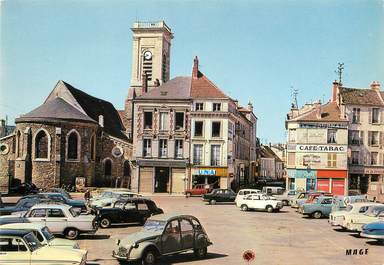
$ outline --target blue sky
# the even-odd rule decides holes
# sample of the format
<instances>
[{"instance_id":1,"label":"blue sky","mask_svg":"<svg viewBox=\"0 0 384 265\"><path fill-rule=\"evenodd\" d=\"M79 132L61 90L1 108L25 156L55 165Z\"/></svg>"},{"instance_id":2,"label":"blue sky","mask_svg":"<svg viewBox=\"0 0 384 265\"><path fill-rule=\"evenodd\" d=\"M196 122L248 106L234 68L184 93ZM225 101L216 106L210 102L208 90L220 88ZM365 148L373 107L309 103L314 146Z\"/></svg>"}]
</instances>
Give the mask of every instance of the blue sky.
<instances>
[{"instance_id":1,"label":"blue sky","mask_svg":"<svg viewBox=\"0 0 384 265\"><path fill-rule=\"evenodd\" d=\"M112 102L117 109L122 109L129 85L131 66L131 26L134 21L151 21L164 20L174 32L171 55L171 76L190 75L194 55L199 57L201 70L230 96L245 104L249 101L253 102L255 112L259 119L258 136L265 142L285 141L284 121L291 102L291 86L299 90L299 105L319 99L329 100L332 81L336 79L335 71L338 62L345 62L344 85L354 87L367 87L374 79L384 83L384 1L380 0L324 0L280 1L274 0L252 1L174 1L71 0L1 0L1 66L0 117L8 116L10 121L40 105L56 83L61 79L90 94Z\"/></svg>"}]
</instances>

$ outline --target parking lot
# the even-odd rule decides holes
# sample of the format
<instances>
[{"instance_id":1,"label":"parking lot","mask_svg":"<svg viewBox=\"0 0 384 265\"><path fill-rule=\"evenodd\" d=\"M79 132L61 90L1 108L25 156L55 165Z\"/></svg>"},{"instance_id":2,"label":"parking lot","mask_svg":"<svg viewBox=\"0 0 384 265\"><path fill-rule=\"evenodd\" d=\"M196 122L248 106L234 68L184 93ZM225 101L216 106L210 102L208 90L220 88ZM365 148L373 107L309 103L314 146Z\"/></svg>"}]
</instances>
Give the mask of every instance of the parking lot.
<instances>
[{"instance_id":1,"label":"parking lot","mask_svg":"<svg viewBox=\"0 0 384 265\"><path fill-rule=\"evenodd\" d=\"M199 218L214 245L208 248L209 253L206 260L196 260L191 252L161 259L159 264L249 264L241 258L245 250L252 250L257 257L250 264L358 264L380 265L384 264L384 245L380 245L374 240L360 238L354 234L346 232L336 231L329 225L327 219L314 220L303 217L289 207L284 207L282 211L278 213L254 212L242 212L232 204L207 205L198 197L189 198L170 196L153 196L152 199L166 212L174 212L191 214ZM139 230L141 226L132 225L128 226L118 226L107 229L99 229L96 235L82 236L78 240L81 246L89 251L88 258L91 264L119 264L110 256L116 240ZM368 249L368 255L346 255L347 249Z\"/></svg>"}]
</instances>

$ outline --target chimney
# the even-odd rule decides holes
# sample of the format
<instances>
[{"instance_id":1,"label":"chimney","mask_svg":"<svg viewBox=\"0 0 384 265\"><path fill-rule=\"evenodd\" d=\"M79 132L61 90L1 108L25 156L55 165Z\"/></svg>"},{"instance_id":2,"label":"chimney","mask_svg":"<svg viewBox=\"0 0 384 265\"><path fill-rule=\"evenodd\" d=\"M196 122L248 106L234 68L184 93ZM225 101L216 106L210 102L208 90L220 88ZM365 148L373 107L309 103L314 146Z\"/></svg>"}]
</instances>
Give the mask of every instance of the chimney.
<instances>
[{"instance_id":1,"label":"chimney","mask_svg":"<svg viewBox=\"0 0 384 265\"><path fill-rule=\"evenodd\" d=\"M380 91L380 83L377 81L373 81L370 86L372 90L379 91Z\"/></svg>"},{"instance_id":2,"label":"chimney","mask_svg":"<svg viewBox=\"0 0 384 265\"><path fill-rule=\"evenodd\" d=\"M321 119L321 104L318 104L316 107L316 117L317 119Z\"/></svg>"},{"instance_id":3,"label":"chimney","mask_svg":"<svg viewBox=\"0 0 384 265\"><path fill-rule=\"evenodd\" d=\"M198 78L198 74L199 70L198 67L199 61L197 56L195 56L194 61L193 67L192 76L193 79L197 79Z\"/></svg>"},{"instance_id":4,"label":"chimney","mask_svg":"<svg viewBox=\"0 0 384 265\"><path fill-rule=\"evenodd\" d=\"M142 78L142 94L144 94L148 92L148 85L147 74L144 72L143 71Z\"/></svg>"},{"instance_id":5,"label":"chimney","mask_svg":"<svg viewBox=\"0 0 384 265\"><path fill-rule=\"evenodd\" d=\"M99 125L102 127L104 127L104 116L103 115L99 115L98 118Z\"/></svg>"},{"instance_id":6,"label":"chimney","mask_svg":"<svg viewBox=\"0 0 384 265\"><path fill-rule=\"evenodd\" d=\"M333 83L332 92L332 102L336 102L337 100L338 91L339 87L339 83L335 80Z\"/></svg>"},{"instance_id":7,"label":"chimney","mask_svg":"<svg viewBox=\"0 0 384 265\"><path fill-rule=\"evenodd\" d=\"M248 106L248 110L253 112L253 105L249 100Z\"/></svg>"}]
</instances>

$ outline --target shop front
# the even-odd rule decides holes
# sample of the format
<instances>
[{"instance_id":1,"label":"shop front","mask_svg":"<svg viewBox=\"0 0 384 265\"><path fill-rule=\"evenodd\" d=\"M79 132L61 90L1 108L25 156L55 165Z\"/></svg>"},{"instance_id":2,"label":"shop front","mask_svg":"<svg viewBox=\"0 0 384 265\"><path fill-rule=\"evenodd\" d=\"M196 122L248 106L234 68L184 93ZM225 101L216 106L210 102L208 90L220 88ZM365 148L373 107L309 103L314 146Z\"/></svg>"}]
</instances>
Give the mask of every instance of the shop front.
<instances>
[{"instance_id":1,"label":"shop front","mask_svg":"<svg viewBox=\"0 0 384 265\"><path fill-rule=\"evenodd\" d=\"M349 189L355 189L359 190L362 194L366 194L370 195L371 187L370 189L371 182L376 182L376 178L377 179L384 175L384 167L374 166L351 166L349 170Z\"/></svg>"},{"instance_id":2,"label":"shop front","mask_svg":"<svg viewBox=\"0 0 384 265\"><path fill-rule=\"evenodd\" d=\"M229 183L228 171L227 167L201 167L197 168L192 168L191 173L192 177L191 184L191 188L198 184L208 184L212 186L214 187L212 188L227 188L229 187Z\"/></svg>"},{"instance_id":3,"label":"shop front","mask_svg":"<svg viewBox=\"0 0 384 265\"><path fill-rule=\"evenodd\" d=\"M288 187L293 190L309 191L317 189L316 188L316 170L310 169L289 169L287 170L288 178Z\"/></svg>"},{"instance_id":4,"label":"shop front","mask_svg":"<svg viewBox=\"0 0 384 265\"><path fill-rule=\"evenodd\" d=\"M320 191L329 192L333 194L334 195L342 195L342 196L347 194L347 177L348 175L347 170L317 170L317 190Z\"/></svg>"}]
</instances>

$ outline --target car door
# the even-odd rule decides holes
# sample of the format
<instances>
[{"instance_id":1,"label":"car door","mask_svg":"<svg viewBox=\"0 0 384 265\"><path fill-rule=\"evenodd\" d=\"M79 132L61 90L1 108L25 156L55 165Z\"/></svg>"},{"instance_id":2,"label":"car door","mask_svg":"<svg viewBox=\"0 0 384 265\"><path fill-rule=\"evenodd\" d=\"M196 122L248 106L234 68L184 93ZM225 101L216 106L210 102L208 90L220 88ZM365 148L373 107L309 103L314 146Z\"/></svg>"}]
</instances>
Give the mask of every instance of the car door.
<instances>
[{"instance_id":1,"label":"car door","mask_svg":"<svg viewBox=\"0 0 384 265\"><path fill-rule=\"evenodd\" d=\"M264 202L263 198L265 198L259 195L255 194L253 195L252 196L252 204L254 209L264 209Z\"/></svg>"},{"instance_id":2,"label":"car door","mask_svg":"<svg viewBox=\"0 0 384 265\"><path fill-rule=\"evenodd\" d=\"M332 198L326 198L321 201L321 212L325 215L329 215L330 211L331 213L332 205Z\"/></svg>"},{"instance_id":3,"label":"car door","mask_svg":"<svg viewBox=\"0 0 384 265\"><path fill-rule=\"evenodd\" d=\"M8 236L3 236L5 237L0 237L0 264L5 265L16 265L14 264L21 265L30 265L31 253L25 244L21 239Z\"/></svg>"},{"instance_id":4,"label":"car door","mask_svg":"<svg viewBox=\"0 0 384 265\"><path fill-rule=\"evenodd\" d=\"M169 221L165 228L161 238L162 252L162 254L177 252L181 250L181 235L180 231L179 220L178 219L174 219L174 220Z\"/></svg>"},{"instance_id":5,"label":"car door","mask_svg":"<svg viewBox=\"0 0 384 265\"><path fill-rule=\"evenodd\" d=\"M62 233L67 226L68 221L66 216L62 209L58 208L49 208L51 209L47 209L47 216L45 224L49 229L52 233Z\"/></svg>"},{"instance_id":6,"label":"car door","mask_svg":"<svg viewBox=\"0 0 384 265\"><path fill-rule=\"evenodd\" d=\"M27 214L27 216L28 220L33 223L37 223L43 225L45 225L46 219L46 209L44 208L36 208L32 210Z\"/></svg>"},{"instance_id":7,"label":"car door","mask_svg":"<svg viewBox=\"0 0 384 265\"><path fill-rule=\"evenodd\" d=\"M192 224L190 220L186 218L184 218L180 219L181 241L181 244L182 250L191 249L193 248L194 242L194 229Z\"/></svg>"},{"instance_id":8,"label":"car door","mask_svg":"<svg viewBox=\"0 0 384 265\"><path fill-rule=\"evenodd\" d=\"M139 214L138 207L138 202L137 200L133 201L129 200L124 206L123 215L124 216L122 221L128 223L135 222L139 222L141 219L140 212Z\"/></svg>"}]
</instances>

